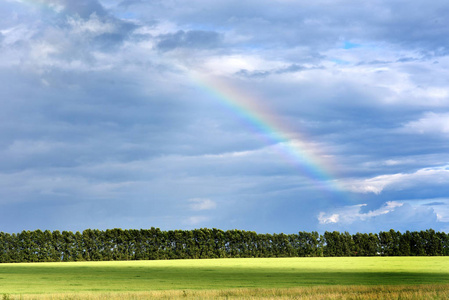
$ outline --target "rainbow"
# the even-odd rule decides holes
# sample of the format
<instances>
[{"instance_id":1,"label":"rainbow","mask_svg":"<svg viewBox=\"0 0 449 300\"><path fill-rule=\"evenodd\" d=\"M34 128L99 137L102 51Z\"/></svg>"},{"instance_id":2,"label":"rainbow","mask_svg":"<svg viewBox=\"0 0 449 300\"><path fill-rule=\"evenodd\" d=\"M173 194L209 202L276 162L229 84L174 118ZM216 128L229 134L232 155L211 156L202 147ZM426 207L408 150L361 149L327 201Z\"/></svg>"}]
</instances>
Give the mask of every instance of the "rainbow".
<instances>
[{"instance_id":1,"label":"rainbow","mask_svg":"<svg viewBox=\"0 0 449 300\"><path fill-rule=\"evenodd\" d=\"M224 80L216 77L202 75L198 73L194 73L190 71L190 75L196 86L200 87L202 91L206 93L218 101L246 122L265 138L270 145L276 145L283 157L303 174L315 185L340 198L347 198L347 195L343 195L345 189L339 185L337 180L330 170L332 162L314 146L312 142L307 142L305 135L293 130L289 128L280 120L278 116L268 109L263 107L261 101L236 88Z\"/></svg>"}]
</instances>

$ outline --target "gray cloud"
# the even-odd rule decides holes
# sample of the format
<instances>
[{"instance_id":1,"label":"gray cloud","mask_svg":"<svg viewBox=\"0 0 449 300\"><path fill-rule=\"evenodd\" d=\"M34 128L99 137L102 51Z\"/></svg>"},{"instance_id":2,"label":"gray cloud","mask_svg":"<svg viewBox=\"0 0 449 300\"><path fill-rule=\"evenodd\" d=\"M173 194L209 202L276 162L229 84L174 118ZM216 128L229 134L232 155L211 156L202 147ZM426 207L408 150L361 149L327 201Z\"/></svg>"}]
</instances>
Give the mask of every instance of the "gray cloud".
<instances>
[{"instance_id":1,"label":"gray cloud","mask_svg":"<svg viewBox=\"0 0 449 300\"><path fill-rule=\"evenodd\" d=\"M259 70L249 71L245 69L240 70L235 74L241 76L257 78L266 77L272 74L276 75L292 73L304 71L317 69L321 69L323 67L311 67L303 66L296 64L291 64L291 65L283 67L270 70Z\"/></svg>"},{"instance_id":2,"label":"gray cloud","mask_svg":"<svg viewBox=\"0 0 449 300\"><path fill-rule=\"evenodd\" d=\"M160 40L157 45L157 48L161 50L166 51L172 50L178 48L208 48L208 49L217 47L220 43L220 36L217 32L196 30L188 31L187 32L180 30L173 34L166 34L159 37Z\"/></svg>"},{"instance_id":3,"label":"gray cloud","mask_svg":"<svg viewBox=\"0 0 449 300\"><path fill-rule=\"evenodd\" d=\"M330 3L326 1L320 1L312 3L282 2L273 3L266 1L247 1L243 2L233 1L214 3L203 1L191 1L187 4L181 1L168 4L157 0L150 6L143 2L134 2L130 8L134 9L139 8L141 14L157 19L161 14L182 25L195 23L202 24L207 24L217 27L232 27L234 31L249 38L244 42L255 45L286 46L301 46L321 49L333 47L338 43L345 40L368 41L387 41L402 47L412 47L430 54L444 54L447 36L447 19L441 16L448 10L448 5L443 1L438 1L430 5L425 1L415 1L406 5L401 2L379 1L368 4L360 4L356 5L351 1L342 0Z\"/></svg>"},{"instance_id":4,"label":"gray cloud","mask_svg":"<svg viewBox=\"0 0 449 300\"><path fill-rule=\"evenodd\" d=\"M422 205L426 206L439 206L446 205L446 203L444 202L433 202L424 204Z\"/></svg>"},{"instance_id":5,"label":"gray cloud","mask_svg":"<svg viewBox=\"0 0 449 300\"><path fill-rule=\"evenodd\" d=\"M82 0L78 1L62 0L43 0L44 5L47 4L64 14L72 15L76 14L82 18L88 19L93 13L100 16L106 16L108 13L104 8L99 1L95 0Z\"/></svg>"},{"instance_id":6,"label":"gray cloud","mask_svg":"<svg viewBox=\"0 0 449 300\"><path fill-rule=\"evenodd\" d=\"M323 229L316 216L333 206L336 210L367 203L357 212L361 215L380 209L390 201L413 201L384 214L347 224L341 223L339 229L375 230L392 226L402 230L432 226L436 229L448 227L435 214L435 205L413 205L419 198L435 204L447 194L444 172L433 172L426 180L416 175L425 170L439 170L449 160L445 118L449 102L448 75L446 3L417 1L410 3L380 1L357 5L350 1L304 3L260 1L48 1L33 4L7 1L0 11L0 159L1 197L0 220L8 220L6 230L15 232L25 228L80 229L84 227L142 227L189 228L197 226L250 229L265 232L290 232ZM301 164L302 150L285 151L283 135L296 134L324 154L309 153L312 168L329 171L331 182L373 183L402 174L401 180L391 181L377 194L361 194L349 189L337 191L309 176L311 171ZM214 203L218 209L209 209L210 217L188 208L188 199L202 199L203 208ZM230 86L209 85L194 76L199 73L213 83L219 77ZM248 97L253 105L243 106ZM263 107L267 109L262 115L256 112Z\"/></svg>"}]
</instances>

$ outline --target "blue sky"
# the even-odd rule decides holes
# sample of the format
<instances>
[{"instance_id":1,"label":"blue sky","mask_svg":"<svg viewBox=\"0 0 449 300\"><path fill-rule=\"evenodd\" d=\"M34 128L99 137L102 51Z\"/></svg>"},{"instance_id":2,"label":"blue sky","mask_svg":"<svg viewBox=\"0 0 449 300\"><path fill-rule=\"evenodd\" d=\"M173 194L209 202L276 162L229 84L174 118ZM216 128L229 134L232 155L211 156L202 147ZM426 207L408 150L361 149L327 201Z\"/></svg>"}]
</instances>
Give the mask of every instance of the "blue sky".
<instances>
[{"instance_id":1,"label":"blue sky","mask_svg":"<svg viewBox=\"0 0 449 300\"><path fill-rule=\"evenodd\" d=\"M449 230L449 6L448 1L328 1L250 0L246 1L166 0L1 0L0 25L0 230L6 232L40 229L80 231L87 228L134 228L189 229L202 227L253 230L261 233L334 230L354 232L377 232L383 230ZM224 82L239 98L208 85L209 82ZM276 126L251 108L263 107ZM250 98L254 106L239 106L243 96ZM326 176L312 176L310 169L325 172ZM266 130L249 118L254 113ZM273 138L277 133L286 136L287 140ZM198 80L191 74L198 74L207 81ZM286 155L288 149L299 156ZM220 94L232 103L227 105Z\"/></svg>"}]
</instances>

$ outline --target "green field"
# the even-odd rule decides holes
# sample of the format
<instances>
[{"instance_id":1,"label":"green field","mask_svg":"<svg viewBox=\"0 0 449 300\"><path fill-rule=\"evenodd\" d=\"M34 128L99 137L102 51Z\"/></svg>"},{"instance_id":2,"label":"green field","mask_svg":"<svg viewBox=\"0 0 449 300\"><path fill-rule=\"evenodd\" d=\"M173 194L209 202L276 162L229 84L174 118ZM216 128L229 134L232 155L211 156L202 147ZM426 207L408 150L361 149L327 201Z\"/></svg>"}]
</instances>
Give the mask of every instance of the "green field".
<instances>
[{"instance_id":1,"label":"green field","mask_svg":"<svg viewBox=\"0 0 449 300\"><path fill-rule=\"evenodd\" d=\"M0 264L0 294L7 298L15 295L69 293L84 293L88 292L101 293L145 292L163 290L178 290L183 292L197 290L269 289L326 286L386 286L399 285L403 286L430 285L449 285L449 257L340 257L338 258L271 258L182 260L144 261L90 262Z\"/></svg>"}]
</instances>

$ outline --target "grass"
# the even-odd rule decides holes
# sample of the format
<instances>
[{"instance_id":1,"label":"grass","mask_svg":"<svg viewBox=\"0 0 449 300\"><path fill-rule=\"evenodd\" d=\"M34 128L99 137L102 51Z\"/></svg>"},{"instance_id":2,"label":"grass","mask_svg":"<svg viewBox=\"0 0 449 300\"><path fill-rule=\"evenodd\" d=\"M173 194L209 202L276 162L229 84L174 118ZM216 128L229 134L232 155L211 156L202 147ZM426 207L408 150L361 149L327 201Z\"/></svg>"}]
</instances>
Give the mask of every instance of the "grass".
<instances>
[{"instance_id":1,"label":"grass","mask_svg":"<svg viewBox=\"0 0 449 300\"><path fill-rule=\"evenodd\" d=\"M267 289L236 289L214 290L166 290L162 291L101 293L90 292L72 293L35 294L15 295L4 294L2 300L54 300L58 299L73 300L112 300L133 299L137 300L144 299L306 299L310 300L315 299L423 299L449 299L449 285L425 285L413 286L409 285L395 286L387 285L389 286L327 286Z\"/></svg>"},{"instance_id":2,"label":"grass","mask_svg":"<svg viewBox=\"0 0 449 300\"><path fill-rule=\"evenodd\" d=\"M115 299L176 298L180 297L195 298L262 298L266 295L271 295L286 293L285 300L294 294L307 295L308 291L322 291L323 295L344 293L346 298L355 290L361 295L379 294L383 288L385 295L395 295L401 291L412 293L421 293L427 288L428 293L425 298L432 299L449 298L440 296L449 289L449 258L445 257L345 257L343 258L274 258L252 259L217 259L195 260L99 262L13 264L0 264L0 299L28 299L111 299Z\"/></svg>"}]
</instances>

